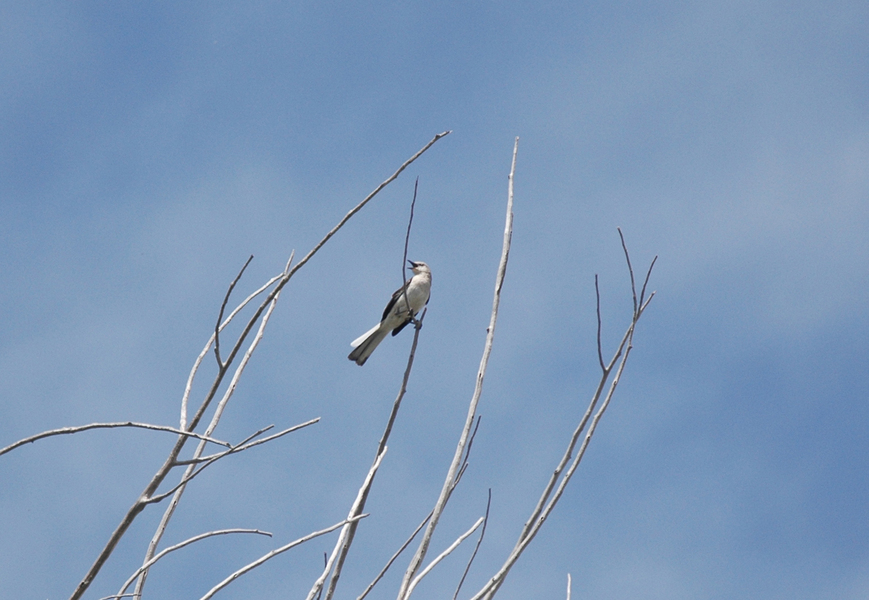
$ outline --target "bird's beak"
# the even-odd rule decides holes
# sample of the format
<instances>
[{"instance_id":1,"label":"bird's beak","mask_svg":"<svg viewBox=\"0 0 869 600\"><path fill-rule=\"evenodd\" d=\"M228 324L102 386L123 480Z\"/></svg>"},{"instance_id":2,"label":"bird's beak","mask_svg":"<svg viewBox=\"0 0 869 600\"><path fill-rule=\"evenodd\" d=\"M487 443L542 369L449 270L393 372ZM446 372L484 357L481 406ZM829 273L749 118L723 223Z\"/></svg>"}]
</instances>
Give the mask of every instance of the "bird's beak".
<instances>
[{"instance_id":1,"label":"bird's beak","mask_svg":"<svg viewBox=\"0 0 869 600\"><path fill-rule=\"evenodd\" d=\"M407 262L412 266L408 267L408 268L412 269L416 267L417 265L418 264L413 261L409 260Z\"/></svg>"}]
</instances>

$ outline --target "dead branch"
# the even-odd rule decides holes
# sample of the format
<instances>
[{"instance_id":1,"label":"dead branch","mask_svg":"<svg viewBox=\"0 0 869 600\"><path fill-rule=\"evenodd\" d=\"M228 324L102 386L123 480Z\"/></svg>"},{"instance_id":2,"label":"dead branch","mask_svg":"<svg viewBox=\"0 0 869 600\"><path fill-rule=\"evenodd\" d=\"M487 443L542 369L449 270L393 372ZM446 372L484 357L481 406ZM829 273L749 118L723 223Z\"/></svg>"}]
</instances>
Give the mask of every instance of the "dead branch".
<instances>
[{"instance_id":1,"label":"dead branch","mask_svg":"<svg viewBox=\"0 0 869 600\"><path fill-rule=\"evenodd\" d=\"M121 428L125 427L146 429L173 433L177 435L191 437L226 447L232 447L229 443L221 440L171 427L152 424L127 421L125 422L95 423L79 426L66 427L42 432L18 441L0 450L0 456L24 445L52 436L73 434L93 429Z\"/></svg>"},{"instance_id":2,"label":"dead branch","mask_svg":"<svg viewBox=\"0 0 869 600\"><path fill-rule=\"evenodd\" d=\"M398 595L398 600L406 600L409 588L426 555L431 538L453 489L453 483L460 468L464 448L467 443L474 420L493 343L501 292L506 271L512 235L513 182L519 138L517 137L514 144L513 155L508 181L508 192L507 211L502 252L496 279L492 311L482 358L478 372L475 389L470 404L467 418L443 487L434 509L432 515L419 546L404 575Z\"/></svg>"}]
</instances>

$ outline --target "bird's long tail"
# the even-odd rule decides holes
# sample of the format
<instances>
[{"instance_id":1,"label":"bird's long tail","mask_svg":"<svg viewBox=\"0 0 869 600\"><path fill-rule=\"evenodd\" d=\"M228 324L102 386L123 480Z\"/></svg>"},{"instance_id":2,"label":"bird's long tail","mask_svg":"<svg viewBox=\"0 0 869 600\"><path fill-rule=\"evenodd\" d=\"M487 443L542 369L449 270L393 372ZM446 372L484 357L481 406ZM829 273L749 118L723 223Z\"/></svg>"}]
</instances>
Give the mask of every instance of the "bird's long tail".
<instances>
[{"instance_id":1,"label":"bird's long tail","mask_svg":"<svg viewBox=\"0 0 869 600\"><path fill-rule=\"evenodd\" d=\"M355 349L349 354L348 359L355 361L357 365L362 366L377 347L386 337L388 330L381 331L380 324L379 324L352 342L351 345Z\"/></svg>"}]
</instances>

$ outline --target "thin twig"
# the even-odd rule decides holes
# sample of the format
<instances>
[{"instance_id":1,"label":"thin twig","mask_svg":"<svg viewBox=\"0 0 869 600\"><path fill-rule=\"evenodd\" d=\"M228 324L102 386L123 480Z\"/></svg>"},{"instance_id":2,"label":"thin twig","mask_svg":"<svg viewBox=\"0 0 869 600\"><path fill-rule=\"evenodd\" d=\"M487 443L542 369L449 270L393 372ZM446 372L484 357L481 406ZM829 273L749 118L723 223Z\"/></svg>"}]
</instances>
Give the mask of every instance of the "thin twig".
<instances>
[{"instance_id":1,"label":"thin twig","mask_svg":"<svg viewBox=\"0 0 869 600\"><path fill-rule=\"evenodd\" d=\"M234 581L242 575L248 572L280 554L290 549L317 537L328 533L351 522L367 517L369 515L359 515L359 516L339 522L325 529L311 533L288 544L271 551L255 561L236 571L211 589L199 600L209 600L219 591Z\"/></svg>"},{"instance_id":2,"label":"thin twig","mask_svg":"<svg viewBox=\"0 0 869 600\"><path fill-rule=\"evenodd\" d=\"M274 426L269 426L253 434L235 446L225 451L205 457L199 457L186 460L178 460L176 466L190 465L192 467L196 465L201 465L194 469L188 468L181 480L176 485L165 492L151 497L145 501L149 504L155 504L160 502L168 496L173 494L183 487L202 472L207 467L221 459L232 454L236 454L254 447L271 441L320 421L319 417L305 423L289 428L267 437L256 441L252 440Z\"/></svg>"},{"instance_id":3,"label":"thin twig","mask_svg":"<svg viewBox=\"0 0 869 600\"><path fill-rule=\"evenodd\" d=\"M413 220L415 203L417 198L418 182L418 176L415 181L414 190L410 211L404 247L403 257L401 265L402 266L401 273L402 277L403 297L411 322L417 323L411 311L410 304L407 296L408 280L405 275L410 234Z\"/></svg>"},{"instance_id":4,"label":"thin twig","mask_svg":"<svg viewBox=\"0 0 869 600\"><path fill-rule=\"evenodd\" d=\"M103 600L109 600L123 597L127 588L131 585L142 571L149 568L166 555L198 541L214 536L238 533L252 533L272 537L271 532L266 532L256 529L226 529L203 533L183 541L167 548L158 553L149 561L138 568L127 580L117 594L100 599Z\"/></svg>"},{"instance_id":5,"label":"thin twig","mask_svg":"<svg viewBox=\"0 0 869 600\"><path fill-rule=\"evenodd\" d=\"M481 421L481 415L477 415L476 424L471 434L466 447L464 457L462 463L462 467L456 477L456 479L453 485L453 490L459 482L469 463L469 458L472 448L473 443L478 432Z\"/></svg>"},{"instance_id":6,"label":"thin twig","mask_svg":"<svg viewBox=\"0 0 869 600\"><path fill-rule=\"evenodd\" d=\"M415 577L409 586L405 598L409 598L417 585L432 569L451 553L485 521L485 517L480 517L471 528L454 541L450 546L439 555Z\"/></svg>"},{"instance_id":7,"label":"thin twig","mask_svg":"<svg viewBox=\"0 0 869 600\"><path fill-rule=\"evenodd\" d=\"M196 359L187 380L181 403L181 411L180 428L187 431L187 409L190 395L194 379L203 360L215 338L213 333ZM283 273L273 277L252 293L236 307L220 326L219 330L222 331L244 307L274 284L285 276L286 268ZM294 255L294 250L290 257L290 263ZM222 371L217 375L222 378Z\"/></svg>"},{"instance_id":8,"label":"thin twig","mask_svg":"<svg viewBox=\"0 0 869 600\"><path fill-rule=\"evenodd\" d=\"M622 231L621 231L620 227L616 227L619 234L623 250L627 263L630 277L633 300L634 313L636 314L638 307L638 303L634 275L629 255Z\"/></svg>"},{"instance_id":9,"label":"thin twig","mask_svg":"<svg viewBox=\"0 0 869 600\"><path fill-rule=\"evenodd\" d=\"M493 343L501 292L506 271L512 235L513 182L519 138L517 136L514 146L510 173L508 177L508 193L507 210L502 251L495 286L492 312L490 318L483 354L477 376L475 388L469 407L467 418L443 487L422 540L404 575L397 600L406 600L408 589L426 555L431 538L453 489L453 481L460 467L463 453L473 424L487 366Z\"/></svg>"},{"instance_id":10,"label":"thin twig","mask_svg":"<svg viewBox=\"0 0 869 600\"><path fill-rule=\"evenodd\" d=\"M431 511L421 522L410 536L399 549L395 552L377 576L366 588L360 596L358 596L357 600L363 600L373 588L382 578L397 558L407 547L428 521L431 516Z\"/></svg>"},{"instance_id":11,"label":"thin twig","mask_svg":"<svg viewBox=\"0 0 869 600\"><path fill-rule=\"evenodd\" d=\"M571 594L571 576L568 572L567 577L567 589L566 600L570 600Z\"/></svg>"},{"instance_id":12,"label":"thin twig","mask_svg":"<svg viewBox=\"0 0 869 600\"><path fill-rule=\"evenodd\" d=\"M52 436L72 434L93 429L105 429L126 427L168 432L183 436L195 438L208 442L227 447L231 447L230 443L207 436L171 427L151 424L128 421L124 422L96 423L80 426L66 427L42 432L18 441L0 450L0 456L21 446Z\"/></svg>"},{"instance_id":13,"label":"thin twig","mask_svg":"<svg viewBox=\"0 0 869 600\"><path fill-rule=\"evenodd\" d=\"M244 442L232 447L232 453L237 453L271 441L320 421L320 416L306 422L283 430L270 436L257 440ZM176 465L200 464L230 453L219 453L195 458L176 461ZM259 435L275 426L271 425L269 427L262 429L254 435ZM248 440L252 439L249 436Z\"/></svg>"},{"instance_id":14,"label":"thin twig","mask_svg":"<svg viewBox=\"0 0 869 600\"><path fill-rule=\"evenodd\" d=\"M602 333L601 316L600 295L598 277L596 273L595 276L596 311L597 319L597 347L599 362L601 369L605 371L602 349Z\"/></svg>"},{"instance_id":15,"label":"thin twig","mask_svg":"<svg viewBox=\"0 0 869 600\"><path fill-rule=\"evenodd\" d=\"M187 463L188 467L179 483L164 493L153 495L144 501L148 504L156 504L186 485L191 480L202 472L206 468L220 459L238 451L235 447L214 455L206 461L189 460L179 464ZM242 446L265 431L274 427L272 425L253 434L244 440L239 447Z\"/></svg>"},{"instance_id":16,"label":"thin twig","mask_svg":"<svg viewBox=\"0 0 869 600\"><path fill-rule=\"evenodd\" d=\"M456 590L452 600L456 600L463 584L475 558L485 535L491 503L491 488L489 488L486 510L484 517L483 526L473 552L467 564Z\"/></svg>"},{"instance_id":17,"label":"thin twig","mask_svg":"<svg viewBox=\"0 0 869 600\"><path fill-rule=\"evenodd\" d=\"M658 256L656 255L651 262L645 278L640 296L640 300L641 310L643 310L647 304L646 301L645 305L643 300L645 295L646 290L652 270L657 260ZM651 295L649 299L651 301ZM654 292L651 293L654 294Z\"/></svg>"},{"instance_id":18,"label":"thin twig","mask_svg":"<svg viewBox=\"0 0 869 600\"><path fill-rule=\"evenodd\" d=\"M242 276L247 267L253 259L253 255L250 255L238 274L230 284L220 308L218 317L215 324L214 337L214 350L218 366L218 368L222 368L224 366L222 361L221 361L219 349L219 332L225 309L234 288Z\"/></svg>"}]
</instances>

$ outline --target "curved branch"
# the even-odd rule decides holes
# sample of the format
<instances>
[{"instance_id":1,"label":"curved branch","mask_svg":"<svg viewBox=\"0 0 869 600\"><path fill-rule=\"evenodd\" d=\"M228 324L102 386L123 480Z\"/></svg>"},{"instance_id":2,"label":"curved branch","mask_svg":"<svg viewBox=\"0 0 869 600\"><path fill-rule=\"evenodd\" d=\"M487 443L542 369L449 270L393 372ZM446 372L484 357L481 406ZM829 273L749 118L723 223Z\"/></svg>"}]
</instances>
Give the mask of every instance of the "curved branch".
<instances>
[{"instance_id":1,"label":"curved branch","mask_svg":"<svg viewBox=\"0 0 869 600\"><path fill-rule=\"evenodd\" d=\"M290 549L310 540L335 530L345 525L350 522L354 522L369 515L359 515L359 516L339 522L325 529L311 533L290 543L271 551L255 561L238 570L209 590L200 600L208 600L213 597L216 593L234 581L242 575L250 571L278 555Z\"/></svg>"},{"instance_id":2,"label":"curved branch","mask_svg":"<svg viewBox=\"0 0 869 600\"><path fill-rule=\"evenodd\" d=\"M51 436L72 434L93 429L119 428L123 427L138 428L168 432L183 436L191 437L226 447L231 447L231 444L211 437L171 427L151 424L127 421L125 422L96 423L80 426L66 427L42 432L18 441L0 450L0 456L26 444L34 442Z\"/></svg>"},{"instance_id":3,"label":"curved branch","mask_svg":"<svg viewBox=\"0 0 869 600\"><path fill-rule=\"evenodd\" d=\"M127 580L117 594L100 599L103 600L110 600L119 598L123 596L127 588L135 581L139 574L150 567L166 555L198 541L214 536L238 533L252 533L272 537L271 532L266 532L256 529L237 529L229 529L212 531L197 535L165 549L160 552L147 562L138 568Z\"/></svg>"}]
</instances>

